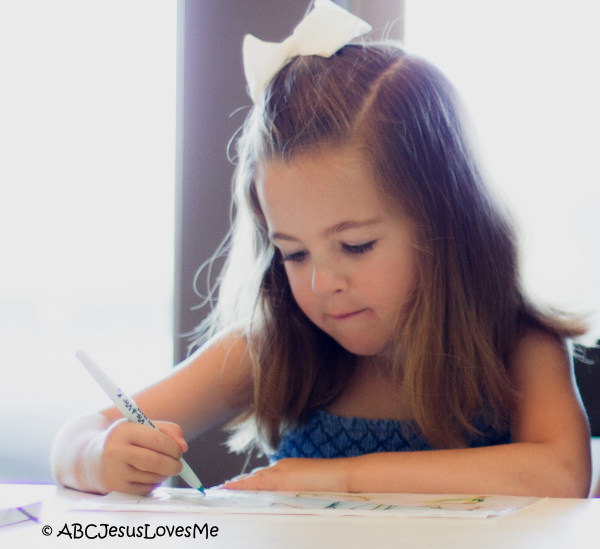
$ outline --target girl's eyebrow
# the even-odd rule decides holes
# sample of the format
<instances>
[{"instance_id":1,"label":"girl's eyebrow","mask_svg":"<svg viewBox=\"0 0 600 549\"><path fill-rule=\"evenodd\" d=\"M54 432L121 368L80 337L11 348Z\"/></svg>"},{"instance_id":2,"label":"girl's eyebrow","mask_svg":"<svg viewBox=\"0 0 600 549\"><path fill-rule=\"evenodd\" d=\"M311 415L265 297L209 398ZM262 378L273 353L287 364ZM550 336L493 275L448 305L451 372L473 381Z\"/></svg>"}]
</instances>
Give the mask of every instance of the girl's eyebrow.
<instances>
[{"instance_id":1,"label":"girl's eyebrow","mask_svg":"<svg viewBox=\"0 0 600 549\"><path fill-rule=\"evenodd\" d=\"M361 221L344 221L326 229L322 232L322 236L326 237L343 232L347 230L365 227L378 224L384 220L380 217L379 217ZM271 241L275 240L294 241L298 242L299 239L281 232L276 232L268 234Z\"/></svg>"}]
</instances>

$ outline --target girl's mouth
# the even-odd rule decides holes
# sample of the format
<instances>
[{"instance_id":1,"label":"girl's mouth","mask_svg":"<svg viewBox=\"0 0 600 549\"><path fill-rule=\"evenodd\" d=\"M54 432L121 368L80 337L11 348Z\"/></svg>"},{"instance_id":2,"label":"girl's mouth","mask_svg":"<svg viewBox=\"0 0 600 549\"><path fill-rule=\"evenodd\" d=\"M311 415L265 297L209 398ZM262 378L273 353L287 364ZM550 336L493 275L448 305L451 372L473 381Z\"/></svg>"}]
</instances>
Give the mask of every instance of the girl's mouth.
<instances>
[{"instance_id":1,"label":"girl's mouth","mask_svg":"<svg viewBox=\"0 0 600 549\"><path fill-rule=\"evenodd\" d=\"M343 320L351 318L358 315L363 312L367 310L365 309L367 308L363 309L346 313L336 314L330 314L329 316L334 319L337 320Z\"/></svg>"}]
</instances>

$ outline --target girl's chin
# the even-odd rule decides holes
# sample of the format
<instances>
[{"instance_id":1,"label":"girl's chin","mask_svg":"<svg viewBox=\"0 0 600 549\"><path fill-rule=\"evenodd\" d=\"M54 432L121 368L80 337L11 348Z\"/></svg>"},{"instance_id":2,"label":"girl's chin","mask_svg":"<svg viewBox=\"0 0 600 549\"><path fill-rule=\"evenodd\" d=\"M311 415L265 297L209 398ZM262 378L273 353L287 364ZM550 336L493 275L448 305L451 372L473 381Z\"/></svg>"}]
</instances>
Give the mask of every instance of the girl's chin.
<instances>
[{"instance_id":1,"label":"girl's chin","mask_svg":"<svg viewBox=\"0 0 600 549\"><path fill-rule=\"evenodd\" d=\"M387 347L386 343L374 342L344 341L339 339L335 340L345 349L349 352L355 355L367 357L372 356L378 356L386 353L385 352Z\"/></svg>"}]
</instances>

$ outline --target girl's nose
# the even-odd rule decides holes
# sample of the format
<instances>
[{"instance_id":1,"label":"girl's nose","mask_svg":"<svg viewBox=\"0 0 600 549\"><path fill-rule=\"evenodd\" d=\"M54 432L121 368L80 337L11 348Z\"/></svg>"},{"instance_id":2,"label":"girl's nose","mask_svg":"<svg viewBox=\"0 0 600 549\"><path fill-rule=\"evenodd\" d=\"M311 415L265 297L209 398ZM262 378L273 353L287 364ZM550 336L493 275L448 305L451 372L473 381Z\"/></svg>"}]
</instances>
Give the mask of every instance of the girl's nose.
<instances>
[{"instance_id":1,"label":"girl's nose","mask_svg":"<svg viewBox=\"0 0 600 549\"><path fill-rule=\"evenodd\" d=\"M346 288L347 284L345 279L339 272L335 265L327 265L322 262L318 263L314 262L311 284L312 289L314 293L323 295L341 291Z\"/></svg>"}]
</instances>

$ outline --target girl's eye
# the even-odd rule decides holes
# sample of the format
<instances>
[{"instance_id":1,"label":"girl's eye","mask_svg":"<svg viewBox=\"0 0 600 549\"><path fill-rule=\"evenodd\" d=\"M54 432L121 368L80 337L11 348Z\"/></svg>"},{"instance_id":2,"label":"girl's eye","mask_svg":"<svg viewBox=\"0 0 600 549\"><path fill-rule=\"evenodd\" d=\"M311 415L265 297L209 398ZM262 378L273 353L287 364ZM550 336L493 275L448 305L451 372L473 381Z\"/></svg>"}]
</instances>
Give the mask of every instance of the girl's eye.
<instances>
[{"instance_id":1,"label":"girl's eye","mask_svg":"<svg viewBox=\"0 0 600 549\"><path fill-rule=\"evenodd\" d=\"M304 260L308 252L304 251L298 251L300 252L296 252L287 254L282 254L282 256L283 262L287 262L300 263Z\"/></svg>"},{"instance_id":2,"label":"girl's eye","mask_svg":"<svg viewBox=\"0 0 600 549\"><path fill-rule=\"evenodd\" d=\"M362 254L366 252L370 251L375 247L376 242L375 240L362 244L358 245L354 245L342 244L342 247L345 252L349 254Z\"/></svg>"}]
</instances>

